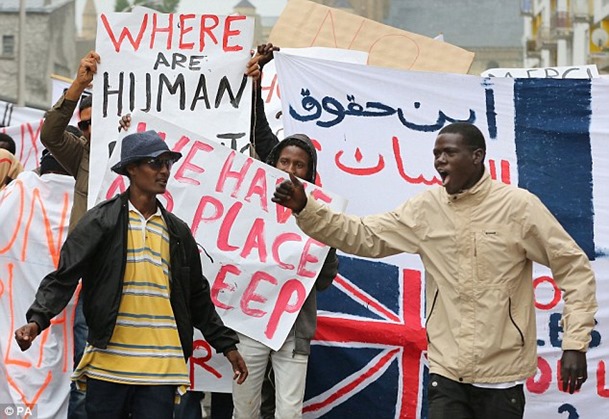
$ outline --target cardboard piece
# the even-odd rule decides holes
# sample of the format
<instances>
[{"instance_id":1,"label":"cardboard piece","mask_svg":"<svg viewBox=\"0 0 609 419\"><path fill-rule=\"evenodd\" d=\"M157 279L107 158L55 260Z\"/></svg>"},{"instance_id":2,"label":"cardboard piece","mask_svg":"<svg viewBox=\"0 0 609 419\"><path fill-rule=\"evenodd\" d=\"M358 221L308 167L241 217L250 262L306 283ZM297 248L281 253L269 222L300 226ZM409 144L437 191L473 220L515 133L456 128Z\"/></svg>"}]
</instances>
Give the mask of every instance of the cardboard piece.
<instances>
[{"instance_id":1,"label":"cardboard piece","mask_svg":"<svg viewBox=\"0 0 609 419\"><path fill-rule=\"evenodd\" d=\"M269 36L269 42L282 47L298 48L316 46L357 50L367 52L369 56L368 65L410 70L458 73L467 73L474 58L473 53L445 42L437 41L430 38L391 27L366 18L304 0L291 0L287 4Z\"/></svg>"}]
</instances>

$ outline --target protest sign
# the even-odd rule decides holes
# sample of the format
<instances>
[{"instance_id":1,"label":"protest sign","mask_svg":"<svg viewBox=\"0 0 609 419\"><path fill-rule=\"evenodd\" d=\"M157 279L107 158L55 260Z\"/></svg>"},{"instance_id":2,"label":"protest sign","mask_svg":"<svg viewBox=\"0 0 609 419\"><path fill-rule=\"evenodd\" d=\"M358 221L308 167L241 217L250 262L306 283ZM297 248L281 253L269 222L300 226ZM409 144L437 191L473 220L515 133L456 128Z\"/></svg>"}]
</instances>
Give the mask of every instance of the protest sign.
<instances>
[{"instance_id":1,"label":"protest sign","mask_svg":"<svg viewBox=\"0 0 609 419\"><path fill-rule=\"evenodd\" d=\"M253 38L253 19L242 16L228 16L184 14L164 14L144 9L137 13L102 13L99 18L95 49L101 55L101 62L93 82L93 106L91 154L91 160L88 205L92 205L99 191L106 160L109 154L108 144L116 139L119 117L136 110L159 115L195 132L203 132L209 138L222 142L240 151L246 149L249 143L251 102L251 82L244 74Z\"/></svg>"},{"instance_id":2,"label":"protest sign","mask_svg":"<svg viewBox=\"0 0 609 419\"><path fill-rule=\"evenodd\" d=\"M266 344L276 350L282 345L325 259L328 248L309 238L301 232L287 210L272 203L270 199L277 183L286 178L285 173L169 122L145 113L133 113L132 126L138 131L153 129L161 134L171 149L182 153L183 157L173 168L167 191L162 199L167 208L187 223L201 249L201 256L205 275L210 283L212 298L224 322L230 327ZM108 173L102 187L105 199L125 189L126 177ZM345 208L344 200L313 185L309 185L315 196L337 208ZM113 156L109 164L118 158Z\"/></svg>"},{"instance_id":3,"label":"protest sign","mask_svg":"<svg viewBox=\"0 0 609 419\"><path fill-rule=\"evenodd\" d=\"M605 192L609 177L609 112L604 104L609 100L609 81L602 79L589 80L484 78L474 76L401 71L278 54L275 59L281 91L286 134L304 132L319 144L318 170L323 186L349 198L348 214L365 215L389 211L420 191L442 185L433 165L432 149L439 129L454 121L469 121L479 126L487 140L486 168L494 179L528 189L541 198L589 257L597 278L599 311L588 354L588 380L579 393L571 395L558 391L558 364L561 354L561 294L547 267L535 266L534 277L539 362L537 374L526 381L526 418L562 418L565 412L582 417L602 417L609 391L606 368L609 348L601 339L608 331L609 282L609 195ZM310 360L304 411L306 417L347 417L358 411L361 416L380 418L426 417L426 389L427 379L423 267L418 257L404 254L376 261L340 255L339 276L330 289L317 295L320 317Z\"/></svg>"},{"instance_id":4,"label":"protest sign","mask_svg":"<svg viewBox=\"0 0 609 419\"><path fill-rule=\"evenodd\" d=\"M475 54L450 44L420 35L397 29L366 18L305 0L291 0L287 4L269 36L269 42L282 47L300 48L316 46L364 51L369 54L368 65L415 70L460 73L468 73Z\"/></svg>"},{"instance_id":5,"label":"protest sign","mask_svg":"<svg viewBox=\"0 0 609 419\"><path fill-rule=\"evenodd\" d=\"M74 305L70 305L51 322L51 326L39 335L27 352L21 352L14 338L14 331L25 323L27 310L34 300L35 293L41 280L57 266L60 248L67 234L74 182L73 177L51 174L40 177L32 171L26 171L0 192L0 219L4 227L0 231L0 333L2 337L0 341L0 403L3 413L10 417L5 409L14 409L14 413L23 412L22 418L28 408L32 413L31 417L52 419L67 416L71 372L73 368L73 339Z\"/></svg>"},{"instance_id":6,"label":"protest sign","mask_svg":"<svg viewBox=\"0 0 609 419\"><path fill-rule=\"evenodd\" d=\"M533 68L495 68L489 69L480 74L483 77L500 77L523 78L566 78L589 79L599 77L598 69L596 65L584 65L582 66L565 66L555 67Z\"/></svg>"}]
</instances>

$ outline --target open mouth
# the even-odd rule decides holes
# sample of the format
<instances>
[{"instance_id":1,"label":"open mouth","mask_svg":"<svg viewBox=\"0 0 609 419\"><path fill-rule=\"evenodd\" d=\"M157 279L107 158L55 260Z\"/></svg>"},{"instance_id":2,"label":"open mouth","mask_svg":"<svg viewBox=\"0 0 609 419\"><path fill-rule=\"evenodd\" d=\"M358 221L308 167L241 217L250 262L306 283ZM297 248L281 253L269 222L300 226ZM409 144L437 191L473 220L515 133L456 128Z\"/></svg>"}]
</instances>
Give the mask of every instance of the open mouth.
<instances>
[{"instance_id":1,"label":"open mouth","mask_svg":"<svg viewBox=\"0 0 609 419\"><path fill-rule=\"evenodd\" d=\"M442 181L442 185L444 185L445 186L448 182L450 178L450 176L448 172L444 170L440 169L437 169L438 174L439 174Z\"/></svg>"}]
</instances>

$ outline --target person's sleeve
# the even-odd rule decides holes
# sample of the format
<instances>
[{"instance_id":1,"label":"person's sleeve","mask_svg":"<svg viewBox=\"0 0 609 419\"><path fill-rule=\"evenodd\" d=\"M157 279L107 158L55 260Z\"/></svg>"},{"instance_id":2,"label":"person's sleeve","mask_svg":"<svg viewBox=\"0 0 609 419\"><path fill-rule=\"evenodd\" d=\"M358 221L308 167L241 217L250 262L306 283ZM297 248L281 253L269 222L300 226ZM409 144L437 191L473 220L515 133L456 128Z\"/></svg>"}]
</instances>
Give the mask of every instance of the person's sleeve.
<instances>
[{"instance_id":1,"label":"person's sleeve","mask_svg":"<svg viewBox=\"0 0 609 419\"><path fill-rule=\"evenodd\" d=\"M254 91L254 104L252 107L252 134L250 137L250 141L254 146L256 153L261 161L265 162L272 149L279 141L277 137L272 131L267 120L264 108L264 104L260 84L259 82Z\"/></svg>"},{"instance_id":2,"label":"person's sleeve","mask_svg":"<svg viewBox=\"0 0 609 419\"><path fill-rule=\"evenodd\" d=\"M554 280L562 291L562 296L565 303L562 318L563 335L562 350L571 350L586 351L591 339L591 332L594 326L594 317L597 309L595 277L587 256L538 198L531 194L525 220L523 224L523 241L527 257L536 262L547 266L551 269Z\"/></svg>"},{"instance_id":3,"label":"person's sleeve","mask_svg":"<svg viewBox=\"0 0 609 419\"><path fill-rule=\"evenodd\" d=\"M192 237L189 238L190 243L187 248L189 251L189 260L190 276L191 314L194 327L201 331L206 340L214 347L218 353L226 353L227 350L236 349L236 345L239 341L236 333L231 329L224 325L211 299L209 284L203 273L199 254L197 250L196 243Z\"/></svg>"},{"instance_id":4,"label":"person's sleeve","mask_svg":"<svg viewBox=\"0 0 609 419\"><path fill-rule=\"evenodd\" d=\"M77 226L68 236L61 249L58 269L50 273L42 280L36 293L35 300L26 313L27 322L35 321L43 330L50 326L50 321L64 309L72 297L80 279L90 264L90 257L96 253L97 245L103 236L101 227L90 211L85 216Z\"/></svg>"},{"instance_id":5,"label":"person's sleeve","mask_svg":"<svg viewBox=\"0 0 609 419\"><path fill-rule=\"evenodd\" d=\"M314 239L347 253L364 257L379 258L400 253L417 253L419 246L418 229L413 202L408 201L393 211L381 214L359 217L336 212L327 206L317 201L309 194L306 206L296 217L297 223L304 233Z\"/></svg>"},{"instance_id":6,"label":"person's sleeve","mask_svg":"<svg viewBox=\"0 0 609 419\"><path fill-rule=\"evenodd\" d=\"M42 127L40 136L42 144L51 152L56 159L66 170L71 175L75 177L78 171L84 150L84 143L82 139L71 133L66 130L78 102L66 99L62 96L59 100L46 114Z\"/></svg>"},{"instance_id":7,"label":"person's sleeve","mask_svg":"<svg viewBox=\"0 0 609 419\"><path fill-rule=\"evenodd\" d=\"M330 248L323 265L321 270L317 278L315 285L317 291L322 291L328 288L332 283L334 279L338 273L338 269L339 263L335 248Z\"/></svg>"}]
</instances>

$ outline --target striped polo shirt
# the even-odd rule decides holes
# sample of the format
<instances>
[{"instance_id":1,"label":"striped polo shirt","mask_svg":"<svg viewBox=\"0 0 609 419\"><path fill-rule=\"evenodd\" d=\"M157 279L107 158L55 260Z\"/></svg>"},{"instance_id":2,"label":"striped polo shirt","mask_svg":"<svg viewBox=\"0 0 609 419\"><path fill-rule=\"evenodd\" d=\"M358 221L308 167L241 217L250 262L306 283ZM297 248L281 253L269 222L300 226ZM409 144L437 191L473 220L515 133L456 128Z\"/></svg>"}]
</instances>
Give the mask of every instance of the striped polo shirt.
<instances>
[{"instance_id":1,"label":"striped polo shirt","mask_svg":"<svg viewBox=\"0 0 609 419\"><path fill-rule=\"evenodd\" d=\"M185 361L174 316L170 302L169 237L165 222L158 208L156 213L146 220L142 214L129 202L129 219L127 249L127 257L123 287L115 328L106 349L96 348L87 343L82 359L72 376L72 380L78 380L79 386L84 387L86 377L123 384L144 385L175 385L180 387L180 394L190 384L188 371Z\"/></svg>"}]
</instances>

